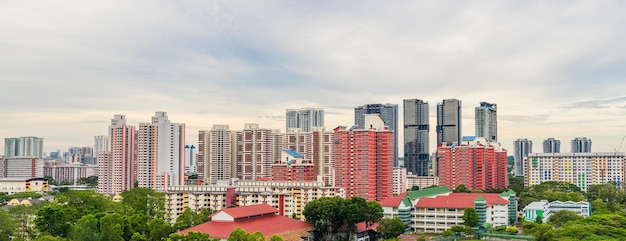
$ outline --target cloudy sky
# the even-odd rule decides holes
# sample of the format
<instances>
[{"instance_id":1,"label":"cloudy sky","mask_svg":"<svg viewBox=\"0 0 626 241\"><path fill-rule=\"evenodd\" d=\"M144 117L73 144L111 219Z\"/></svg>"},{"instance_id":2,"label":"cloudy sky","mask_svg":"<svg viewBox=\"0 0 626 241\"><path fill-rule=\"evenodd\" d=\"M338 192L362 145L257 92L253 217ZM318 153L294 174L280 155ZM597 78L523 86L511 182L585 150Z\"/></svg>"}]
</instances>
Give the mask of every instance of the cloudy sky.
<instances>
[{"instance_id":1,"label":"cloudy sky","mask_svg":"<svg viewBox=\"0 0 626 241\"><path fill-rule=\"evenodd\" d=\"M130 125L149 121L155 111L166 111L172 121L187 123L188 143L197 143L197 130L210 128L214 124L229 124L232 129L242 129L245 122L260 123L262 127L284 129L285 109L309 106L325 108L327 128L353 124L354 106L370 103L402 103L402 99L417 98L429 101L431 108L431 133L434 148L435 105L443 99L456 98L463 101L463 135L474 135L474 108L481 100L498 104L499 138L503 146L510 149L514 140L523 137L533 139L536 151L541 152L541 141L551 136L562 140L562 151L569 151L569 141L578 135L592 138L594 151L613 151L626 133L626 1L253 1L0 1L0 146L6 137L36 136L45 138L45 151L93 145L93 136L105 134L113 114L125 114Z\"/></svg>"}]
</instances>

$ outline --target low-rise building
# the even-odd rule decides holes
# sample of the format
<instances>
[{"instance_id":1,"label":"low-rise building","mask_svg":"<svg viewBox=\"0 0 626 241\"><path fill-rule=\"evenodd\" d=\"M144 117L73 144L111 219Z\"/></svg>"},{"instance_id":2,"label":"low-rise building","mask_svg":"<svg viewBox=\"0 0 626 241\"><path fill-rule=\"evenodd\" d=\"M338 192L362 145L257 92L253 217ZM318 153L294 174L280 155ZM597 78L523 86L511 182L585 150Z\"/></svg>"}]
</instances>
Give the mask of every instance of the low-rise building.
<instances>
[{"instance_id":1,"label":"low-rise building","mask_svg":"<svg viewBox=\"0 0 626 241\"><path fill-rule=\"evenodd\" d=\"M48 181L44 178L33 178L25 177L23 178L4 178L0 179L0 191L9 194L13 194L21 192L36 192L43 193L48 191Z\"/></svg>"},{"instance_id":2,"label":"low-rise building","mask_svg":"<svg viewBox=\"0 0 626 241\"><path fill-rule=\"evenodd\" d=\"M189 208L194 211L198 211L202 208L209 208L215 211L230 207L240 207L259 204L267 204L277 209L279 215L304 219L302 212L308 202L324 197L329 197L336 196L345 197L345 192L342 188L326 186L324 182L268 181L240 181L235 185L220 186L208 185L170 186L165 193L166 207L170 219L173 223L179 215L183 212L185 208Z\"/></svg>"},{"instance_id":3,"label":"low-rise building","mask_svg":"<svg viewBox=\"0 0 626 241\"><path fill-rule=\"evenodd\" d=\"M58 184L65 183L69 183L75 185L78 179L98 175L98 165L93 165L78 163L67 164L47 163L44 167L44 176L49 176L53 178Z\"/></svg>"},{"instance_id":4,"label":"low-rise building","mask_svg":"<svg viewBox=\"0 0 626 241\"><path fill-rule=\"evenodd\" d=\"M487 222L493 226L510 225L515 222L516 217L517 203L514 191L507 191L500 194L484 193L453 193L446 187L432 187L416 191L410 191L391 198L380 201L385 218L393 218L397 217L410 227L406 232L440 232L456 225L463 225L463 215L466 208L475 208L479 218L479 226Z\"/></svg>"},{"instance_id":5,"label":"low-rise building","mask_svg":"<svg viewBox=\"0 0 626 241\"><path fill-rule=\"evenodd\" d=\"M560 201L555 201L549 202L546 200L542 200L538 202L533 202L529 204L523 209L525 220L530 221L535 221L537 217L541 218L543 223L547 222L552 214L562 210L569 210L574 212L583 217L588 217L592 215L592 209L589 202L583 202L585 201L578 202L568 201L564 202Z\"/></svg>"}]
</instances>

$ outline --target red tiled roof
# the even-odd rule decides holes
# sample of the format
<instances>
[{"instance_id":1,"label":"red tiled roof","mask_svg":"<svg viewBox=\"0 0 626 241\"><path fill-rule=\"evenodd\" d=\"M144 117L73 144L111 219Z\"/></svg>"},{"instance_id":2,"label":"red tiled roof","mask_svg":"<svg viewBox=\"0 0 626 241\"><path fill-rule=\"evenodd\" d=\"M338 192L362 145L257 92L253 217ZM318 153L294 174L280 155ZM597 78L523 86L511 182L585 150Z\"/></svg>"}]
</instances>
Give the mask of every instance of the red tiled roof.
<instances>
[{"instance_id":1,"label":"red tiled roof","mask_svg":"<svg viewBox=\"0 0 626 241\"><path fill-rule=\"evenodd\" d=\"M370 226L369 227L369 228L366 227L366 223L364 222L360 222L356 224L355 223L357 233L361 233L370 230L376 230L377 226L378 228L378 223L375 223ZM341 227L340 227L339 231L344 232L346 232L347 228L347 225L345 224Z\"/></svg>"},{"instance_id":2,"label":"red tiled roof","mask_svg":"<svg viewBox=\"0 0 626 241\"><path fill-rule=\"evenodd\" d=\"M191 232L196 232L209 233L212 238L226 238L238 227L249 233L260 232L267 237L276 234L281 235L279 234L288 233L297 230L303 229L310 230L314 229L312 225L306 222L278 215L268 215L259 217L243 219L230 222L214 222L210 221L181 231L178 233L185 234Z\"/></svg>"},{"instance_id":3,"label":"red tiled roof","mask_svg":"<svg viewBox=\"0 0 626 241\"><path fill-rule=\"evenodd\" d=\"M270 214L274 214L279 211L275 208L267 204L260 204L256 205L252 205L248 206L238 207L223 209L215 213L224 212L232 216L235 220L243 218L258 216Z\"/></svg>"},{"instance_id":4,"label":"red tiled roof","mask_svg":"<svg viewBox=\"0 0 626 241\"><path fill-rule=\"evenodd\" d=\"M500 194L484 193L451 193L450 195L444 196L439 196L431 198L423 198L419 199L415 206L417 208L467 208L474 207L474 201L478 196L482 196L486 201L487 206L492 206L495 204L508 204L508 200L506 200L500 197Z\"/></svg>"},{"instance_id":5,"label":"red tiled roof","mask_svg":"<svg viewBox=\"0 0 626 241\"><path fill-rule=\"evenodd\" d=\"M404 197L406 197L407 193L407 191L396 196L381 200L380 202L379 200L379 204L384 207L398 207Z\"/></svg>"}]
</instances>

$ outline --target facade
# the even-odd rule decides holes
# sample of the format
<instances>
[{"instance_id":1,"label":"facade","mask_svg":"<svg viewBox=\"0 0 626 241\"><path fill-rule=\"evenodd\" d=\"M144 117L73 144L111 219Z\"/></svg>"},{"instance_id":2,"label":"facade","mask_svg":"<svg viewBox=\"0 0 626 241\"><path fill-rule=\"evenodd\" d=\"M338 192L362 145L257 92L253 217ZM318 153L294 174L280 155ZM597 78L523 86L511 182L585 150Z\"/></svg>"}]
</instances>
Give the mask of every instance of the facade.
<instances>
[{"instance_id":1,"label":"facade","mask_svg":"<svg viewBox=\"0 0 626 241\"><path fill-rule=\"evenodd\" d=\"M406 168L402 167L397 167L393 168L393 195L397 195L401 193L406 192L407 188L409 188L407 182L407 172Z\"/></svg>"},{"instance_id":2,"label":"facade","mask_svg":"<svg viewBox=\"0 0 626 241\"><path fill-rule=\"evenodd\" d=\"M515 193L505 192L501 194L485 193L451 193L447 195L441 195L431 198L420 198L414 206L411 219L412 223L412 228L414 232L440 232L448 229L454 226L463 226L463 216L465 208L475 208L479 218L479 226L488 223L494 227L511 225L516 221L517 203L515 199Z\"/></svg>"},{"instance_id":3,"label":"facade","mask_svg":"<svg viewBox=\"0 0 626 241\"><path fill-rule=\"evenodd\" d=\"M185 181L185 125L177 123L171 123L165 112L156 112L152 119L152 123L140 123L137 137L138 141L137 176L138 186L163 191L170 185L182 185Z\"/></svg>"},{"instance_id":4,"label":"facade","mask_svg":"<svg viewBox=\"0 0 626 241\"><path fill-rule=\"evenodd\" d=\"M115 115L109 127L109 137L111 142L110 147L110 152L101 152L98 157L98 192L106 194L118 194L125 190L128 190L132 188L136 179L136 156L137 134L135 126L126 125L126 119L124 115Z\"/></svg>"},{"instance_id":5,"label":"facade","mask_svg":"<svg viewBox=\"0 0 626 241\"><path fill-rule=\"evenodd\" d=\"M274 161L275 145L274 131L270 129L261 129L258 124L247 123L242 131L236 131L236 142L237 146L236 153L236 176L242 180L255 180L259 178L263 179L267 179L271 178L271 165Z\"/></svg>"},{"instance_id":6,"label":"facade","mask_svg":"<svg viewBox=\"0 0 626 241\"><path fill-rule=\"evenodd\" d=\"M463 137L462 142L457 144L448 145L440 144L437 150L437 160L439 175L439 186L447 186L453 189L462 184L468 188L474 190L499 189L505 189L507 186L507 151L501 147L499 143L488 142L485 138L467 137Z\"/></svg>"},{"instance_id":7,"label":"facade","mask_svg":"<svg viewBox=\"0 0 626 241\"><path fill-rule=\"evenodd\" d=\"M208 131L208 142L206 143L208 152L205 168L207 178L206 183L210 184L214 184L220 181L227 181L236 176L234 172L235 168L234 166L236 158L235 154L236 146L234 132L230 130L228 125L214 125L210 131Z\"/></svg>"},{"instance_id":8,"label":"facade","mask_svg":"<svg viewBox=\"0 0 626 241\"><path fill-rule=\"evenodd\" d=\"M98 176L98 169L97 165L85 164L62 164L58 165L52 164L46 164L43 169L43 176L49 176L53 178L57 183L68 182L72 184L72 185L76 185L76 180L92 176Z\"/></svg>"},{"instance_id":9,"label":"facade","mask_svg":"<svg viewBox=\"0 0 626 241\"><path fill-rule=\"evenodd\" d=\"M48 191L48 182L45 178L41 177L33 178L18 178L12 177L14 178L0 178L0 191L9 195L22 192L35 192L44 193Z\"/></svg>"},{"instance_id":10,"label":"facade","mask_svg":"<svg viewBox=\"0 0 626 241\"><path fill-rule=\"evenodd\" d=\"M493 142L498 142L497 131L497 105L492 103L484 102L480 102L480 106L475 108L475 131L477 137L485 137L488 141Z\"/></svg>"},{"instance_id":11,"label":"facade","mask_svg":"<svg viewBox=\"0 0 626 241\"><path fill-rule=\"evenodd\" d=\"M324 110L321 108L303 108L301 109L286 109L286 133L291 133L294 129L298 129L303 132L307 133L313 131L314 128L324 128Z\"/></svg>"},{"instance_id":12,"label":"facade","mask_svg":"<svg viewBox=\"0 0 626 241\"><path fill-rule=\"evenodd\" d=\"M179 215L187 208L197 212L202 208L210 208L215 211L223 209L233 205L239 207L265 203L279 210L279 215L291 217L294 216L298 219L304 219L302 212L308 202L324 197L330 197L337 196L344 197L345 193L342 188L326 186L323 182L272 181L240 181L235 185L219 186L207 185L170 186L165 193L165 198L166 208L171 221L174 222Z\"/></svg>"},{"instance_id":13,"label":"facade","mask_svg":"<svg viewBox=\"0 0 626 241\"><path fill-rule=\"evenodd\" d=\"M2 158L2 162L0 168L0 178L34 178L43 177L44 175L43 169L44 163L43 159L27 156L29 157L6 157Z\"/></svg>"},{"instance_id":14,"label":"facade","mask_svg":"<svg viewBox=\"0 0 626 241\"><path fill-rule=\"evenodd\" d=\"M427 176L429 177L417 176L412 174L408 174L407 177L407 188L405 189L410 189L414 186L417 186L421 189L419 190L424 189L430 187L439 185L439 178L436 176Z\"/></svg>"},{"instance_id":15,"label":"facade","mask_svg":"<svg viewBox=\"0 0 626 241\"><path fill-rule=\"evenodd\" d=\"M546 200L542 200L538 202L533 202L529 204L523 208L524 216L526 221L535 221L537 217L541 218L543 223L547 223L551 215L561 210L569 210L574 212L583 217L588 217L592 215L592 208L589 202L583 202L585 201L578 202L568 201L564 202L560 201L555 201L549 202Z\"/></svg>"},{"instance_id":16,"label":"facade","mask_svg":"<svg viewBox=\"0 0 626 241\"><path fill-rule=\"evenodd\" d=\"M446 99L437 104L437 125L436 129L437 135L437 146L443 142L451 144L455 142L461 142L461 133L462 126L461 122L462 118L461 101L456 99Z\"/></svg>"},{"instance_id":17,"label":"facade","mask_svg":"<svg viewBox=\"0 0 626 241\"><path fill-rule=\"evenodd\" d=\"M28 136L30 137L9 138L5 138L5 157L33 157L41 159L43 158L43 138L34 137Z\"/></svg>"},{"instance_id":18,"label":"facade","mask_svg":"<svg viewBox=\"0 0 626 241\"><path fill-rule=\"evenodd\" d=\"M480 193L454 193L448 188L444 186L426 188L416 191L408 191L383 200L379 202L383 208L383 212L384 218L398 218L410 227L405 232L440 232L454 226L463 225L463 221L462 217L466 208L475 208L479 217L479 226L487 222L493 226L508 225L512 225L516 220L517 206L516 193L512 191L507 191L500 194Z\"/></svg>"},{"instance_id":19,"label":"facade","mask_svg":"<svg viewBox=\"0 0 626 241\"><path fill-rule=\"evenodd\" d=\"M559 153L560 151L560 140L558 140L554 138L549 138L543 141L543 153Z\"/></svg>"},{"instance_id":20,"label":"facade","mask_svg":"<svg viewBox=\"0 0 626 241\"><path fill-rule=\"evenodd\" d=\"M346 198L350 198L353 196L359 196L369 200L380 200L392 196L393 190L393 169L391 160L393 157L393 133L385 125L381 117L377 114L369 114L365 116L365 122L368 129L357 129L355 126L348 128L342 126L335 128L334 138L335 137L334 153L335 169L335 184L339 187L344 188L346 192Z\"/></svg>"},{"instance_id":21,"label":"facade","mask_svg":"<svg viewBox=\"0 0 626 241\"><path fill-rule=\"evenodd\" d=\"M429 106L427 102L417 99L404 99L404 167L408 170L406 171L419 176L429 176L430 167L429 162L430 155L429 151Z\"/></svg>"},{"instance_id":22,"label":"facade","mask_svg":"<svg viewBox=\"0 0 626 241\"><path fill-rule=\"evenodd\" d=\"M198 151L197 155L198 175L198 179L205 183L209 183L210 175L208 163L209 152L210 134L209 130L199 130L198 135Z\"/></svg>"},{"instance_id":23,"label":"facade","mask_svg":"<svg viewBox=\"0 0 626 241\"><path fill-rule=\"evenodd\" d=\"M576 137L575 139L571 141L571 151L572 153L591 152L591 146L592 142L591 140L586 138L587 137Z\"/></svg>"},{"instance_id":24,"label":"facade","mask_svg":"<svg viewBox=\"0 0 626 241\"><path fill-rule=\"evenodd\" d=\"M398 162L398 134L397 136L398 110L397 112L398 105L386 103L387 104L368 104L361 106L355 107L355 125L360 129L369 129L365 122L365 115L370 114L379 114L383 121L385 126L387 126L392 133L394 142L393 143L393 152L392 163L393 167L399 166Z\"/></svg>"},{"instance_id":25,"label":"facade","mask_svg":"<svg viewBox=\"0 0 626 241\"><path fill-rule=\"evenodd\" d=\"M288 149L284 149L280 158L281 159L277 161L271 166L272 170L272 181L309 181L309 182L317 180L316 170L314 165L312 161L304 159L302 155L292 150Z\"/></svg>"},{"instance_id":26,"label":"facade","mask_svg":"<svg viewBox=\"0 0 626 241\"><path fill-rule=\"evenodd\" d=\"M532 141L525 138L521 139L518 139L513 143L514 147L514 172L515 176L524 176L524 161L526 157L527 157L529 153L532 153Z\"/></svg>"},{"instance_id":27,"label":"facade","mask_svg":"<svg viewBox=\"0 0 626 241\"><path fill-rule=\"evenodd\" d=\"M94 142L93 155L96 160L97 160L98 155L103 152L109 152L110 150L110 142L108 136L103 135L99 135L94 137ZM94 163L92 164L96 164L98 163Z\"/></svg>"},{"instance_id":28,"label":"facade","mask_svg":"<svg viewBox=\"0 0 626 241\"><path fill-rule=\"evenodd\" d=\"M549 181L556 181L567 182L578 186L581 190L586 191L589 185L604 184L609 182L622 183L624 179L624 164L625 154L622 152L591 152L589 153L530 153L525 161L525 186L537 185Z\"/></svg>"},{"instance_id":29,"label":"facade","mask_svg":"<svg viewBox=\"0 0 626 241\"><path fill-rule=\"evenodd\" d=\"M315 167L315 172L319 181L323 181L329 185L334 185L334 178L333 143L333 132L328 132L323 128L314 128L311 132L305 133L301 132L297 129L293 129L291 133L286 133L284 137L284 148L293 150L303 155L303 158L307 160L311 160Z\"/></svg>"}]
</instances>

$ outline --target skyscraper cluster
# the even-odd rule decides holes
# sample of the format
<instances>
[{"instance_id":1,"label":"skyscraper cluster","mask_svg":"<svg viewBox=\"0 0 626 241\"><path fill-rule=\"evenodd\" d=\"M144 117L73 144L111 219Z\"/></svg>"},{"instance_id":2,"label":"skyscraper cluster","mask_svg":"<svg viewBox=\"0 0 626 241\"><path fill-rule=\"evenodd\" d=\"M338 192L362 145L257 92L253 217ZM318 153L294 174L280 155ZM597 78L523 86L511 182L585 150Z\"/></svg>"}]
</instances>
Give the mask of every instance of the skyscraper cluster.
<instances>
[{"instance_id":1,"label":"skyscraper cluster","mask_svg":"<svg viewBox=\"0 0 626 241\"><path fill-rule=\"evenodd\" d=\"M534 153L532 147L532 141L525 138L520 138L513 142L514 148L514 172L515 176L526 176L526 172L525 161L529 154ZM591 140L585 137L575 137L571 142L571 153L591 153ZM561 141L555 138L551 137L544 140L542 144L543 149L543 153L561 153Z\"/></svg>"}]
</instances>

